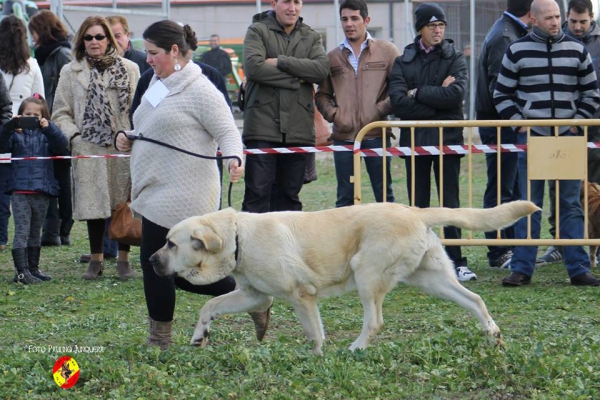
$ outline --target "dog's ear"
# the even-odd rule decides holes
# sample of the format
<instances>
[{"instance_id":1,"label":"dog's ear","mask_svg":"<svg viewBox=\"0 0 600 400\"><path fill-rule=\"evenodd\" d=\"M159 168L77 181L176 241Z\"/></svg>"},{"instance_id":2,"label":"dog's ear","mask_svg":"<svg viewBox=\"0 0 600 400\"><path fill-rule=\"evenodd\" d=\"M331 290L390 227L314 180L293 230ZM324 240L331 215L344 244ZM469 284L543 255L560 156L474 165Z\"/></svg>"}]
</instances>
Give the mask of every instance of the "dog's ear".
<instances>
[{"instance_id":1,"label":"dog's ear","mask_svg":"<svg viewBox=\"0 0 600 400\"><path fill-rule=\"evenodd\" d=\"M223 242L221 238L213 231L207 228L203 228L194 230L191 235L192 246L194 250L200 250L205 249L210 252L215 253L221 251L223 246Z\"/></svg>"}]
</instances>

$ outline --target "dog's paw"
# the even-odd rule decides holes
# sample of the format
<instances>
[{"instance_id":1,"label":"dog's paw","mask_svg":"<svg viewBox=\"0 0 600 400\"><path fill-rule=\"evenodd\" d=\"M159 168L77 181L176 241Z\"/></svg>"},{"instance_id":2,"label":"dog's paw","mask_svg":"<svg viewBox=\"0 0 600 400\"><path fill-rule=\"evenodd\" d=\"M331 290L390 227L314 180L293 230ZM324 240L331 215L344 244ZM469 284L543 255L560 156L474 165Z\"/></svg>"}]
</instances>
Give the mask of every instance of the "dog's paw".
<instances>
[{"instance_id":1,"label":"dog's paw","mask_svg":"<svg viewBox=\"0 0 600 400\"><path fill-rule=\"evenodd\" d=\"M196 336L198 335L193 336L190 342L191 345L197 347L204 347L208 344L208 340L209 334L208 330L205 330L202 335Z\"/></svg>"},{"instance_id":2,"label":"dog's paw","mask_svg":"<svg viewBox=\"0 0 600 400\"><path fill-rule=\"evenodd\" d=\"M191 345L195 347L199 347L203 348L207 346L208 342L208 338L201 338L197 339L192 339L190 343Z\"/></svg>"},{"instance_id":3,"label":"dog's paw","mask_svg":"<svg viewBox=\"0 0 600 400\"><path fill-rule=\"evenodd\" d=\"M316 349L314 347L312 351L311 351L313 355L321 357L323 357L323 353L322 349Z\"/></svg>"},{"instance_id":4,"label":"dog's paw","mask_svg":"<svg viewBox=\"0 0 600 400\"><path fill-rule=\"evenodd\" d=\"M490 339L498 348L502 350L505 349L505 346L502 335L500 332L497 332L491 336Z\"/></svg>"}]
</instances>

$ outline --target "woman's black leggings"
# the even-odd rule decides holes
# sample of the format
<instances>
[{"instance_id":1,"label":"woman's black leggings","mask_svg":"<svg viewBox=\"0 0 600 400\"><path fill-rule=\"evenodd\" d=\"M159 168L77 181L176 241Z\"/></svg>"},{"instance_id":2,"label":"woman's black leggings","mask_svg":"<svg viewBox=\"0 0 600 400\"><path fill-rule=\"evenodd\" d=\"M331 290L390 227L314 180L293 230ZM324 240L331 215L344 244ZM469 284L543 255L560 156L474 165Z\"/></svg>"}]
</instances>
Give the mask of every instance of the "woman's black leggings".
<instances>
[{"instance_id":1,"label":"woman's black leggings","mask_svg":"<svg viewBox=\"0 0 600 400\"><path fill-rule=\"evenodd\" d=\"M159 277L155 272L149 260L153 254L165 245L167 235L169 230L144 218L142 220L142 242L140 252L141 267L143 272L144 291L149 315L153 320L167 322L173 320L176 296L175 291L175 287L194 293L215 296L219 296L230 292L234 290L236 285L234 278L230 276L212 284L206 285L195 285L180 277L172 278Z\"/></svg>"},{"instance_id":2,"label":"woman's black leggings","mask_svg":"<svg viewBox=\"0 0 600 400\"><path fill-rule=\"evenodd\" d=\"M90 244L90 252L93 254L103 253L103 243L105 231L106 224L104 219L94 219L92 220L87 220L88 235ZM130 245L122 243L118 243L118 250L123 251L130 252Z\"/></svg>"}]
</instances>

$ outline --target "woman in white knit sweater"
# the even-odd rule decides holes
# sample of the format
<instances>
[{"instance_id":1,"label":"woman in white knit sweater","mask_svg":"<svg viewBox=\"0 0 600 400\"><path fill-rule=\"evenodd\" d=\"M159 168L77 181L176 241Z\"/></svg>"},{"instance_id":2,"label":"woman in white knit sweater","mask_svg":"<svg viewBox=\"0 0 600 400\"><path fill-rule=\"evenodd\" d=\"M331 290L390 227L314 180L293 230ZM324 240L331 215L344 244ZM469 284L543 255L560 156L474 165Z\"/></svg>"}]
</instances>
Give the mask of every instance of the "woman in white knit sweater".
<instances>
[{"instance_id":1,"label":"woman in white knit sweater","mask_svg":"<svg viewBox=\"0 0 600 400\"><path fill-rule=\"evenodd\" d=\"M165 244L168 231L175 224L186 218L217 211L221 194L219 174L215 161L196 158L149 142L138 140L132 143L124 134L118 134L116 144L120 151L131 151L132 202L130 208L142 218L142 243L140 253L144 282L144 288L150 323L148 343L166 349L172 341L172 323L175 304L175 287L201 294L222 295L235 289L235 280L230 276L211 285L195 286L181 278L162 278L157 276L149 261L150 256ZM172 21L159 21L149 26L143 34L147 58L155 74L133 118L135 134L158 140L199 154L215 155L218 146L223 154L242 157L243 148L240 135L227 104L222 95L191 60L191 54L197 45L196 36L188 24L183 27ZM228 167L231 182L239 180L243 174L243 167L235 160L229 160ZM163 97L158 95L158 87L168 93Z\"/></svg>"}]
</instances>

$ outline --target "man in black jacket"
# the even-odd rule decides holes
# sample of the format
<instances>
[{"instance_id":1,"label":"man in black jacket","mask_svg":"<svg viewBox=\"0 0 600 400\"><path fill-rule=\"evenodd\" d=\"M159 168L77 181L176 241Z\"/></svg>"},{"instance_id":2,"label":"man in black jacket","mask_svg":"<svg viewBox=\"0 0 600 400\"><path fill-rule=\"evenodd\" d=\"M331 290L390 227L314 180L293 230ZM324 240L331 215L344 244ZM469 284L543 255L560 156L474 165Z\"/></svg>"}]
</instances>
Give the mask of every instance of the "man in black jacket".
<instances>
[{"instance_id":1,"label":"man in black jacket","mask_svg":"<svg viewBox=\"0 0 600 400\"><path fill-rule=\"evenodd\" d=\"M395 116L405 120L464 120L462 105L464 99L467 82L467 66L463 54L456 50L452 41L444 38L447 21L443 10L435 3L422 3L415 12L415 29L420 33L411 44L406 47L404 53L395 60L390 79L389 93ZM415 156L415 181L414 206L423 208L430 206L431 178L431 170L433 169L438 192L444 207L455 208L460 207L459 193L460 155L444 155L443 170L443 192L440 194L440 167L439 156ZM446 251L454 263L458 279L463 281L476 280L476 275L467 268L467 259L462 255L460 246L447 246ZM439 146L439 128L416 128L414 138L414 146ZM444 128L442 145L459 145L464 144L462 128ZM412 158L406 158L407 182L410 201L413 201L411 193L412 179ZM445 237L449 239L461 238L461 230L455 227L444 227ZM410 129L401 129L400 146L411 146L411 138Z\"/></svg>"},{"instance_id":2,"label":"man in black jacket","mask_svg":"<svg viewBox=\"0 0 600 400\"><path fill-rule=\"evenodd\" d=\"M483 44L479 61L477 87L476 108L478 120L501 120L493 102L493 93L504 55L509 45L516 40L526 35L531 24L531 4L533 0L507 0L507 8L502 17L497 20L487 34ZM501 158L501 169L499 174L497 168L497 154L486 154L487 172L487 184L483 201L484 208L496 207L498 198L497 187L498 174L500 176L500 202L503 203L521 199L518 185L517 172L518 153L502 153ZM489 246L487 254L490 268L508 268L512 255L512 248L507 246ZM479 134L483 144L494 145L498 144L498 135L496 127L479 127ZM501 128L501 143L516 144L516 134L511 127ZM502 231L501 235L503 239L514 239L514 227L509 227ZM489 239L496 239L497 232L486 232L485 236Z\"/></svg>"},{"instance_id":3,"label":"man in black jacket","mask_svg":"<svg viewBox=\"0 0 600 400\"><path fill-rule=\"evenodd\" d=\"M211 36L209 41L211 49L202 55L201 60L204 63L209 65L219 71L219 72L224 79L232 72L232 65L230 57L228 53L220 48L220 43L218 35L215 34Z\"/></svg>"}]
</instances>

